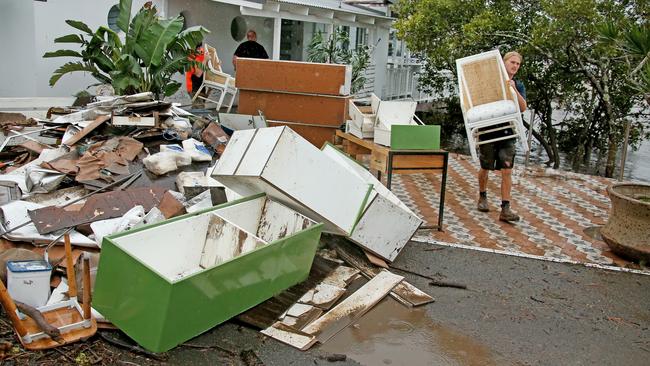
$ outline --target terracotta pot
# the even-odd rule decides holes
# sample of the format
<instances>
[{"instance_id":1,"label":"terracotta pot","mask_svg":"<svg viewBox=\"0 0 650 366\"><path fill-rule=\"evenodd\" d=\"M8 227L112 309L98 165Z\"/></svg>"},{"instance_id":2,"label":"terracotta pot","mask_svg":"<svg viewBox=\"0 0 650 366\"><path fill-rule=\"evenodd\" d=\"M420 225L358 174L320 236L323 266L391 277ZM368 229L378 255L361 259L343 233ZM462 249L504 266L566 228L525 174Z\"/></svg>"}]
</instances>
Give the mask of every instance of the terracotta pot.
<instances>
[{"instance_id":1,"label":"terracotta pot","mask_svg":"<svg viewBox=\"0 0 650 366\"><path fill-rule=\"evenodd\" d=\"M650 263L650 185L644 184L620 183L609 186L607 190L612 204L608 221L601 231L601 235L612 251L622 256L637 260L644 260Z\"/></svg>"}]
</instances>

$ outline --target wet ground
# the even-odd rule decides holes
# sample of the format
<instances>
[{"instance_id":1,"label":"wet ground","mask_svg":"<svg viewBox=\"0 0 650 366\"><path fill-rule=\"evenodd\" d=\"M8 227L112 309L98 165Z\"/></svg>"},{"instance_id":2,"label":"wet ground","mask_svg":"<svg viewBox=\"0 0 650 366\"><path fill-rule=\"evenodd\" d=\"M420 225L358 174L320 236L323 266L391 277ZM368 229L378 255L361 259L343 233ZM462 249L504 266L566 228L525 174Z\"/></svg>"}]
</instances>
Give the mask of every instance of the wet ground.
<instances>
[{"instance_id":1,"label":"wet ground","mask_svg":"<svg viewBox=\"0 0 650 366\"><path fill-rule=\"evenodd\" d=\"M324 344L302 352L265 337L252 328L231 321L215 328L166 353L151 357L109 344L97 335L85 343L79 343L44 352L22 352L18 347L5 364L83 364L140 365L159 364L182 365L191 364L216 365L410 365L647 365L650 358L650 276L542 260L411 241L394 262L394 266L435 278L467 284L468 290L430 286L428 279L394 269L413 284L435 297L436 302L417 308L409 309L387 298L350 326ZM8 329L2 329L2 339L18 344Z\"/></svg>"}]
</instances>

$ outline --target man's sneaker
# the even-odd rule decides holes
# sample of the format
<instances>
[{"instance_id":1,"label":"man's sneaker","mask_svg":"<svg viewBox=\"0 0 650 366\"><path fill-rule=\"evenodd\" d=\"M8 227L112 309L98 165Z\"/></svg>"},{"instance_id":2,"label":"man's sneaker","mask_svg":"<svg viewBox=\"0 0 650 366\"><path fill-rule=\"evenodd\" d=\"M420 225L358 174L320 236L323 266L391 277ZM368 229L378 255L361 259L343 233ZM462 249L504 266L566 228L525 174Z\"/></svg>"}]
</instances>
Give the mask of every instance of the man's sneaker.
<instances>
[{"instance_id":1,"label":"man's sneaker","mask_svg":"<svg viewBox=\"0 0 650 366\"><path fill-rule=\"evenodd\" d=\"M500 221L511 222L515 222L520 220L520 218L515 212L511 210L509 206L507 206L502 208L500 213L499 218Z\"/></svg>"},{"instance_id":2,"label":"man's sneaker","mask_svg":"<svg viewBox=\"0 0 650 366\"><path fill-rule=\"evenodd\" d=\"M489 207L488 202L486 197L480 197L478 202L477 207L478 211L483 212L489 212Z\"/></svg>"}]
</instances>

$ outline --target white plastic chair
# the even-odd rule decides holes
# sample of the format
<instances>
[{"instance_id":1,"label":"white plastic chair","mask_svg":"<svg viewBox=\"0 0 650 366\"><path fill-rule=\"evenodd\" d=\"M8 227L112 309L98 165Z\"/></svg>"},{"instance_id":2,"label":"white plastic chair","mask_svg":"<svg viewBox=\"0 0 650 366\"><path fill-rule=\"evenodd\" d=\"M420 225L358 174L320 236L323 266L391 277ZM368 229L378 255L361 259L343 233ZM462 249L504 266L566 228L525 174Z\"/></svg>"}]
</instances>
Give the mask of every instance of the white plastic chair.
<instances>
[{"instance_id":1,"label":"white plastic chair","mask_svg":"<svg viewBox=\"0 0 650 366\"><path fill-rule=\"evenodd\" d=\"M475 162L478 158L476 150L478 145L514 138L519 138L519 143L524 151L528 151L525 132L516 92L510 84L507 72L499 51L494 50L456 60L459 86L460 102L472 158ZM513 134L480 141L478 136L505 129L512 129Z\"/></svg>"},{"instance_id":2,"label":"white plastic chair","mask_svg":"<svg viewBox=\"0 0 650 366\"><path fill-rule=\"evenodd\" d=\"M201 86L192 99L192 102L199 98L216 104L216 110L220 111L222 107L226 107L226 113L230 113L237 91L235 84L235 78L226 73L222 72L221 65L215 48L208 45L204 44L207 60L205 72L203 74L203 81ZM214 90L219 93L219 99L210 99L210 95ZM205 88L207 96L202 96L201 93Z\"/></svg>"}]
</instances>

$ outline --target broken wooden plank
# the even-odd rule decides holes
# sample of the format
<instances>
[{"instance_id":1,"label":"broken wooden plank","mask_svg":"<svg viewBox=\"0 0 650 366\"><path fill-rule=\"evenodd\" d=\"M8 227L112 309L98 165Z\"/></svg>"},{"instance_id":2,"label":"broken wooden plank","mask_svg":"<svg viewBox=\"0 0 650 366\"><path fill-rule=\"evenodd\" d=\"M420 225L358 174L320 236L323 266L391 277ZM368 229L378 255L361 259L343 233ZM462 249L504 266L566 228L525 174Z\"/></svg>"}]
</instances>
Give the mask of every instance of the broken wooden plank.
<instances>
[{"instance_id":1,"label":"broken wooden plank","mask_svg":"<svg viewBox=\"0 0 650 366\"><path fill-rule=\"evenodd\" d=\"M328 284L323 283L319 284L313 289L307 292L303 297L299 299L299 302L303 304L312 305L325 310L329 309L345 292L345 288L335 286Z\"/></svg>"},{"instance_id":2,"label":"broken wooden plank","mask_svg":"<svg viewBox=\"0 0 650 366\"><path fill-rule=\"evenodd\" d=\"M319 342L323 343L357 319L369 310L389 293L397 284L403 280L403 277L384 270L376 276L354 293L325 314L301 330L306 333L310 334L316 337Z\"/></svg>"},{"instance_id":3,"label":"broken wooden plank","mask_svg":"<svg viewBox=\"0 0 650 366\"><path fill-rule=\"evenodd\" d=\"M312 289L325 278L334 271L338 264L329 260L316 255L313 262L308 278L304 281L284 291L270 299L247 311L239 315L237 319L260 329L265 329L275 323L279 317L307 292Z\"/></svg>"},{"instance_id":4,"label":"broken wooden plank","mask_svg":"<svg viewBox=\"0 0 650 366\"><path fill-rule=\"evenodd\" d=\"M110 115L100 115L92 122L85 127L80 131L76 133L71 137L61 143L69 146L73 145L79 141L90 133L105 122L111 118Z\"/></svg>"},{"instance_id":5,"label":"broken wooden plank","mask_svg":"<svg viewBox=\"0 0 650 366\"><path fill-rule=\"evenodd\" d=\"M358 269L340 265L329 275L322 281L323 284L327 284L338 287L345 288L349 283L353 281L360 272Z\"/></svg>"},{"instance_id":6,"label":"broken wooden plank","mask_svg":"<svg viewBox=\"0 0 650 366\"><path fill-rule=\"evenodd\" d=\"M364 254L364 252L343 238L331 236L327 236L322 239L329 239L328 242L333 245L339 257L352 266L360 270L363 275L367 278L372 278L382 271L380 268L373 266ZM411 284L404 280L403 283L395 287L389 295L406 306L420 306L435 301L435 299Z\"/></svg>"},{"instance_id":7,"label":"broken wooden plank","mask_svg":"<svg viewBox=\"0 0 650 366\"><path fill-rule=\"evenodd\" d=\"M279 93L260 91L240 90L238 112L244 114L257 115L258 111L262 111L267 119L280 121L297 122L324 126L337 127L344 123L347 117L348 98L344 97L339 97L314 95Z\"/></svg>"},{"instance_id":8,"label":"broken wooden plank","mask_svg":"<svg viewBox=\"0 0 650 366\"><path fill-rule=\"evenodd\" d=\"M237 70L236 87L240 89L275 91L314 94L341 95L349 95L350 93L352 75L350 66L344 65L306 62L271 60L243 58L237 58Z\"/></svg>"},{"instance_id":9,"label":"broken wooden plank","mask_svg":"<svg viewBox=\"0 0 650 366\"><path fill-rule=\"evenodd\" d=\"M300 331L284 324L280 322L276 322L275 324L261 331L264 334L281 342L301 350L306 350L316 343L316 338L313 336Z\"/></svg>"},{"instance_id":10,"label":"broken wooden plank","mask_svg":"<svg viewBox=\"0 0 650 366\"><path fill-rule=\"evenodd\" d=\"M317 307L312 306L304 304L296 303L291 307L287 310L286 314L283 318L281 323L291 326L296 329L300 329L307 325L315 320L323 314L323 310Z\"/></svg>"}]
</instances>

